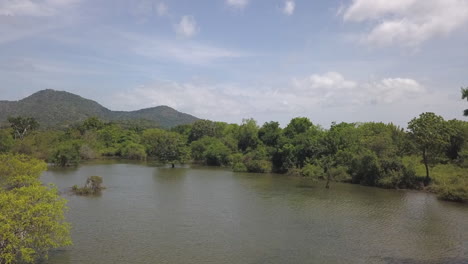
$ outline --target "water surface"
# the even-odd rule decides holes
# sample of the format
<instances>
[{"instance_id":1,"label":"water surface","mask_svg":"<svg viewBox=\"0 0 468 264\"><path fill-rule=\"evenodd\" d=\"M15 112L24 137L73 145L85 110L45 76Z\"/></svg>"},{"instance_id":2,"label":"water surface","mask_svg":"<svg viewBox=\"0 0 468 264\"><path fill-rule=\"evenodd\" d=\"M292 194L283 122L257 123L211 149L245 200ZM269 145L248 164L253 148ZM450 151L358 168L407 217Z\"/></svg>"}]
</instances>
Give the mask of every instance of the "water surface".
<instances>
[{"instance_id":1,"label":"water surface","mask_svg":"<svg viewBox=\"0 0 468 264\"><path fill-rule=\"evenodd\" d=\"M88 177L94 175L102 176L106 187L101 196L87 197L64 195L69 201L67 217L73 227L72 232L73 246L53 252L48 263L53 264L221 263L231 264L238 263L418 263L468 263L468 206L454 203L438 201L433 195L421 192L388 190L347 184L333 184L330 190L326 190L323 183L313 184L306 180L283 175L234 173L225 169L200 167L174 169L143 164L101 162L85 164L77 168L52 169L43 174L42 181L55 183L62 191L74 185L83 185Z\"/></svg>"}]
</instances>

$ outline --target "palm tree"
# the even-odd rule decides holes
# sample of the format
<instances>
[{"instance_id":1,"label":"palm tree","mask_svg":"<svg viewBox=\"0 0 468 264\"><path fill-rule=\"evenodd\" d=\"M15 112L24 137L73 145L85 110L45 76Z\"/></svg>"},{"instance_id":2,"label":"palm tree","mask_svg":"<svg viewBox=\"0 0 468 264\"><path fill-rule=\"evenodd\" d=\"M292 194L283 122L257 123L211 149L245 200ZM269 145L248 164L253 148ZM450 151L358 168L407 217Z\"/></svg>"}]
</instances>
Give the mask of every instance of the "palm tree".
<instances>
[{"instance_id":1,"label":"palm tree","mask_svg":"<svg viewBox=\"0 0 468 264\"><path fill-rule=\"evenodd\" d=\"M468 102L468 87L466 88L461 88L462 98L463 99L465 99L466 98ZM468 116L468 109L465 109L464 112L464 116Z\"/></svg>"}]
</instances>

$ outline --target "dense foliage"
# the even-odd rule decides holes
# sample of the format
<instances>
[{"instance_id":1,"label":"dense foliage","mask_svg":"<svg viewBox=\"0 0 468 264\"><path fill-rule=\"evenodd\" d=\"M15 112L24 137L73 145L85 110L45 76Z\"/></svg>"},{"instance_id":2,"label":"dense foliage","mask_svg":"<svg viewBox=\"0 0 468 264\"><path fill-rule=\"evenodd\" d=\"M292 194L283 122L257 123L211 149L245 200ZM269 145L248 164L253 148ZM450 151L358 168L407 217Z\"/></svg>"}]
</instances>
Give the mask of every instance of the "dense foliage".
<instances>
[{"instance_id":1,"label":"dense foliage","mask_svg":"<svg viewBox=\"0 0 468 264\"><path fill-rule=\"evenodd\" d=\"M260 127L254 119L245 119L240 125L204 120L199 120L191 125L181 125L168 130L153 128L126 127L121 124L104 122L96 118L90 118L78 125L64 130L37 130L21 139L14 139L12 129L0 130L0 151L27 154L46 160L59 166L68 166L76 164L83 160L107 157L141 160L150 159L173 165L188 162L194 162L212 166L230 166L236 172L273 172L306 177L312 181L325 180L328 187L332 181L338 181L387 188L404 188L433 190L445 199L461 201L468 200L468 122L457 120L446 120L433 113L424 113L409 122L407 130L391 124L369 122L365 123L333 123L328 130L312 123L308 118L302 117L294 118L283 128L276 122L267 122Z\"/></svg>"},{"instance_id":2,"label":"dense foliage","mask_svg":"<svg viewBox=\"0 0 468 264\"><path fill-rule=\"evenodd\" d=\"M64 220L65 200L58 195L57 189L53 186L43 186L38 179L41 173L47 168L44 162L21 155L0 154L0 264L35 263L41 259L47 258L47 253L51 249L71 244L69 231L70 227Z\"/></svg>"}]
</instances>

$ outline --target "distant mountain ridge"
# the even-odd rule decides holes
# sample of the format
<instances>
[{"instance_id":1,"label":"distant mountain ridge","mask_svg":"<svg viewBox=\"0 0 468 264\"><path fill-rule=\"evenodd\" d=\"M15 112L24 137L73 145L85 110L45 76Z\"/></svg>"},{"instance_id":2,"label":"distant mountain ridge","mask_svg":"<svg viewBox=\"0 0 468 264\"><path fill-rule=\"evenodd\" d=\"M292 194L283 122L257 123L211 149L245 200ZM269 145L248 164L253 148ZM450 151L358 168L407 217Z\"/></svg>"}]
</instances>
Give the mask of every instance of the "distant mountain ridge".
<instances>
[{"instance_id":1,"label":"distant mountain ridge","mask_svg":"<svg viewBox=\"0 0 468 264\"><path fill-rule=\"evenodd\" d=\"M49 127L66 126L80 122L90 117L94 116L106 121L120 121L143 120L154 122L160 127L165 128L170 128L178 125L194 123L198 118L188 114L182 113L168 106L160 106L133 111L113 111L92 100L87 99L75 94L64 91L59 91L48 89L42 90L18 101L0 101L0 123L6 123L9 116L25 116L34 118L44 127Z\"/></svg>"}]
</instances>

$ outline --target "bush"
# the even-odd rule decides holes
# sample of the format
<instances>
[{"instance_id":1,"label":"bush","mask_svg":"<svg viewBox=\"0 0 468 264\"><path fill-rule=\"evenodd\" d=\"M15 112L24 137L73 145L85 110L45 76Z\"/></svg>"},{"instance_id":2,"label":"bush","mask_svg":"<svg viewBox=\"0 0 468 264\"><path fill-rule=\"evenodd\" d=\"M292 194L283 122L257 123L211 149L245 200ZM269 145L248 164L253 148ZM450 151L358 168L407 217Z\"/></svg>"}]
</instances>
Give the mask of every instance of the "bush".
<instances>
[{"instance_id":1,"label":"bush","mask_svg":"<svg viewBox=\"0 0 468 264\"><path fill-rule=\"evenodd\" d=\"M145 149L145 147L139 144L135 143L127 143L121 150L121 155L123 158L137 160L146 160L147 156Z\"/></svg>"},{"instance_id":2,"label":"bush","mask_svg":"<svg viewBox=\"0 0 468 264\"><path fill-rule=\"evenodd\" d=\"M328 173L329 173L331 177L334 181L345 182L351 181L351 176L348 172L348 171L347 167L343 166L336 166L338 167L334 167L330 168Z\"/></svg>"},{"instance_id":3,"label":"bush","mask_svg":"<svg viewBox=\"0 0 468 264\"><path fill-rule=\"evenodd\" d=\"M103 183L102 177L98 176L91 176L90 178L89 176L84 187L79 187L76 185L73 186L72 189L73 192L78 195L93 195L100 194L100 193L105 187L102 186L102 181Z\"/></svg>"},{"instance_id":4,"label":"bush","mask_svg":"<svg viewBox=\"0 0 468 264\"><path fill-rule=\"evenodd\" d=\"M301 176L309 178L314 180L315 181L319 179L323 179L325 175L324 172L323 168L319 166L311 164L307 164L302 168L301 172Z\"/></svg>"},{"instance_id":5,"label":"bush","mask_svg":"<svg viewBox=\"0 0 468 264\"><path fill-rule=\"evenodd\" d=\"M75 166L79 164L80 160L80 155L79 151L80 147L78 143L74 142L65 142L59 146L55 152L51 160L56 166L62 166L60 167L71 166Z\"/></svg>"},{"instance_id":6,"label":"bush","mask_svg":"<svg viewBox=\"0 0 468 264\"><path fill-rule=\"evenodd\" d=\"M246 160L244 163L245 167L246 167L248 172L261 173L271 172L271 167L272 169L271 162L264 160Z\"/></svg>"},{"instance_id":7,"label":"bush","mask_svg":"<svg viewBox=\"0 0 468 264\"><path fill-rule=\"evenodd\" d=\"M0 129L0 153L10 151L14 144L14 141L11 130L7 129Z\"/></svg>"},{"instance_id":8,"label":"bush","mask_svg":"<svg viewBox=\"0 0 468 264\"><path fill-rule=\"evenodd\" d=\"M454 165L450 164L440 165L434 167L432 175L433 183L429 188L436 193L440 199L461 202L468 201L468 174L466 173L466 169L458 167Z\"/></svg>"},{"instance_id":9,"label":"bush","mask_svg":"<svg viewBox=\"0 0 468 264\"><path fill-rule=\"evenodd\" d=\"M79 152L81 159L87 160L92 159L98 158L96 153L89 145L85 144L83 145L82 145Z\"/></svg>"},{"instance_id":10,"label":"bush","mask_svg":"<svg viewBox=\"0 0 468 264\"><path fill-rule=\"evenodd\" d=\"M218 166L225 165L229 164L229 156L231 152L231 150L222 143L220 142L219 142L209 145L203 154L205 161L207 165Z\"/></svg>"},{"instance_id":11,"label":"bush","mask_svg":"<svg viewBox=\"0 0 468 264\"><path fill-rule=\"evenodd\" d=\"M248 171L246 166L241 162L238 162L233 164L232 168L234 172L246 172Z\"/></svg>"}]
</instances>

